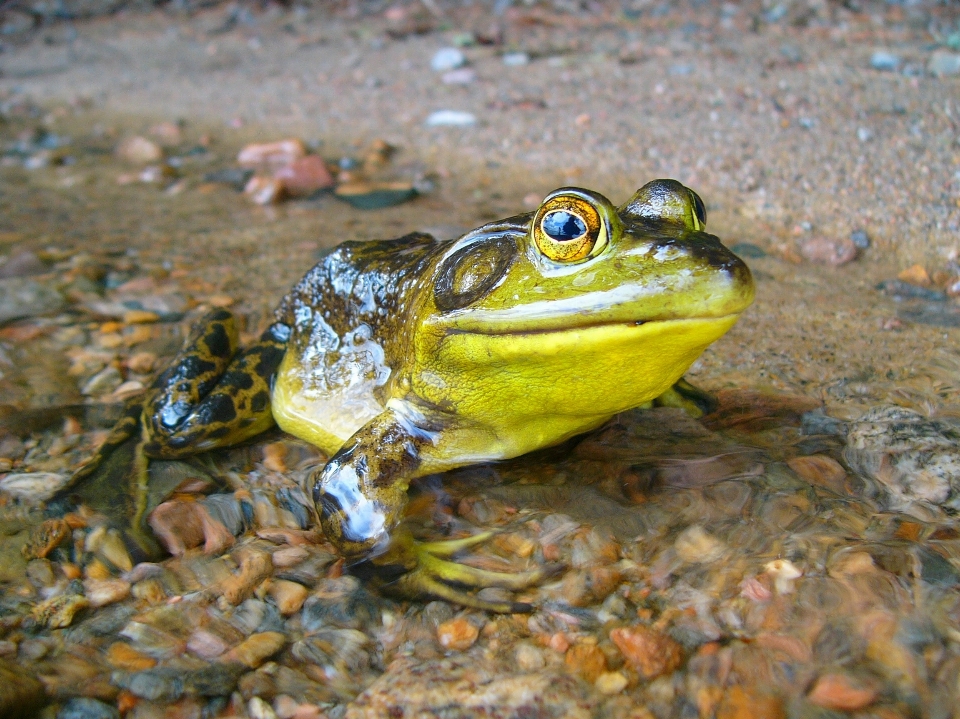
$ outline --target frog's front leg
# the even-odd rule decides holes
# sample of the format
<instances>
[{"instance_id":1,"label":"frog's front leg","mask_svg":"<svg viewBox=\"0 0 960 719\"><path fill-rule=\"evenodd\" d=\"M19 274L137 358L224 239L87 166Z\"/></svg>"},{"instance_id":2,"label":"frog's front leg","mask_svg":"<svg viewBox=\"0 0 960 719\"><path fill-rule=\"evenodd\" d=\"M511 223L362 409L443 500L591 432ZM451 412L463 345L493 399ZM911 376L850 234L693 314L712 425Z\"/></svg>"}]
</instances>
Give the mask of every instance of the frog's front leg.
<instances>
[{"instance_id":1,"label":"frog's front leg","mask_svg":"<svg viewBox=\"0 0 960 719\"><path fill-rule=\"evenodd\" d=\"M495 612L506 613L532 611L530 605L515 602L483 600L449 583L471 588L499 587L521 590L557 573L562 567L553 564L531 572L507 573L485 571L446 560L451 555L489 538L490 533L448 542L419 543L399 525L407 502L407 489L411 480L426 473L422 468L422 451L433 444L440 428L431 426L424 417L401 402L392 401L386 410L362 428L314 475L313 496L326 537L348 558L364 559L379 572L401 576L390 581L390 587L394 592L413 597L433 596L464 605Z\"/></svg>"}]
</instances>

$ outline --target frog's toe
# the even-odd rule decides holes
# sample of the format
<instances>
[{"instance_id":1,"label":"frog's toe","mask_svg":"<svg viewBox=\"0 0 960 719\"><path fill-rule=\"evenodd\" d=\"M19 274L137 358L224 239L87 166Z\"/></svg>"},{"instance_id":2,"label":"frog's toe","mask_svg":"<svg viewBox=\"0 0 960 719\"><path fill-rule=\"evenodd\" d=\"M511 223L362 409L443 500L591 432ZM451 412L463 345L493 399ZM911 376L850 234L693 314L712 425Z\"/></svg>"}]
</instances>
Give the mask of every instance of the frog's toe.
<instances>
[{"instance_id":1,"label":"frog's toe","mask_svg":"<svg viewBox=\"0 0 960 719\"><path fill-rule=\"evenodd\" d=\"M538 584L564 570L565 564L550 563L533 570L518 572L498 572L478 568L445 559L459 552L487 541L495 532L484 532L467 538L435 542L418 542L405 533L394 538L390 553L396 560L398 554L405 559L401 562L410 569L388 585L392 592L409 597L431 596L478 609L500 613L520 613L533 611L532 605L520 602L487 600L474 594L469 590L492 588L521 590ZM394 562L384 558L373 562L385 568Z\"/></svg>"}]
</instances>

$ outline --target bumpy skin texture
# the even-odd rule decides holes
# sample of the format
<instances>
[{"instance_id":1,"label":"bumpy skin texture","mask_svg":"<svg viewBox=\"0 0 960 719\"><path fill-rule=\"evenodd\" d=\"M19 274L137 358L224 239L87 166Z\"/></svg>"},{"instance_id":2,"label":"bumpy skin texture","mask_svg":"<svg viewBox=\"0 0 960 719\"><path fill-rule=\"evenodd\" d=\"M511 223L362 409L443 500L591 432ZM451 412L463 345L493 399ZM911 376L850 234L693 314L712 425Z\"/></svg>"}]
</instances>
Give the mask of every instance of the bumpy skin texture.
<instances>
[{"instance_id":1,"label":"bumpy skin texture","mask_svg":"<svg viewBox=\"0 0 960 719\"><path fill-rule=\"evenodd\" d=\"M145 454L155 457L176 457L241 442L277 422L283 430L311 442L332 456L312 480L314 497L326 536L349 557L395 556L400 543L393 533L403 514L409 481L419 476L482 461L511 457L561 441L602 424L616 413L654 401L700 408L708 399L680 378L705 347L722 335L753 299L753 283L748 268L704 228L706 219L702 200L678 182L660 179L643 187L618 209L599 193L564 187L548 196L536 212L488 224L458 239L442 242L417 232L392 241L343 243L324 256L279 304L274 323L253 347L238 355L232 317L222 309L210 315L172 365L152 387L141 412L132 406L105 446L107 452L143 426ZM475 586L491 585L490 577L446 569L414 583L438 595L437 575ZM440 550L410 566L436 566Z\"/></svg>"}]
</instances>

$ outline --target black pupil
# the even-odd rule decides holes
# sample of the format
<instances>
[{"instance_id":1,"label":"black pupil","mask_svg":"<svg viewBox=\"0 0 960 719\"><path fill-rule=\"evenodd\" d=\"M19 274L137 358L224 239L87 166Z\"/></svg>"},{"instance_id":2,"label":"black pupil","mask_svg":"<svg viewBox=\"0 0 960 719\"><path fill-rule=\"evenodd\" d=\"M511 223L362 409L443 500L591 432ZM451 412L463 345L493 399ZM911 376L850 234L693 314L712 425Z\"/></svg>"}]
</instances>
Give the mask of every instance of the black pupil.
<instances>
[{"instance_id":1,"label":"black pupil","mask_svg":"<svg viewBox=\"0 0 960 719\"><path fill-rule=\"evenodd\" d=\"M581 218L571 213L564 211L555 211L545 216L542 223L542 230L553 239L559 241L568 241L576 239L586 233L587 229L585 224Z\"/></svg>"}]
</instances>

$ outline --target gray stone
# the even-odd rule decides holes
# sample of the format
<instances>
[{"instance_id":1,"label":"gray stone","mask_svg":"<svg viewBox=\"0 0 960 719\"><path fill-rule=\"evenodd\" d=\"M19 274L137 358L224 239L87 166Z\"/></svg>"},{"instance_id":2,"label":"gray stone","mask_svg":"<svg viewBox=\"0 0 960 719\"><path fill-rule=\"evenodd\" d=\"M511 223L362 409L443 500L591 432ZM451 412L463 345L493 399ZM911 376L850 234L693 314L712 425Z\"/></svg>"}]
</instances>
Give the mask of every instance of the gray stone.
<instances>
[{"instance_id":1,"label":"gray stone","mask_svg":"<svg viewBox=\"0 0 960 719\"><path fill-rule=\"evenodd\" d=\"M93 698L77 697L70 699L60 710L57 715L57 719L120 719L120 713L116 708Z\"/></svg>"},{"instance_id":2,"label":"gray stone","mask_svg":"<svg viewBox=\"0 0 960 719\"><path fill-rule=\"evenodd\" d=\"M14 277L0 280L0 324L13 320L33 317L55 313L65 308L67 303L65 298L55 287L27 278Z\"/></svg>"},{"instance_id":3,"label":"gray stone","mask_svg":"<svg viewBox=\"0 0 960 719\"><path fill-rule=\"evenodd\" d=\"M960 75L960 53L951 52L946 50L941 49L934 52L929 59L927 68L930 73L936 77L951 76Z\"/></svg>"}]
</instances>

